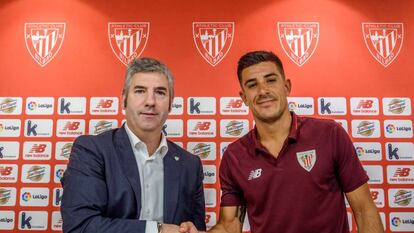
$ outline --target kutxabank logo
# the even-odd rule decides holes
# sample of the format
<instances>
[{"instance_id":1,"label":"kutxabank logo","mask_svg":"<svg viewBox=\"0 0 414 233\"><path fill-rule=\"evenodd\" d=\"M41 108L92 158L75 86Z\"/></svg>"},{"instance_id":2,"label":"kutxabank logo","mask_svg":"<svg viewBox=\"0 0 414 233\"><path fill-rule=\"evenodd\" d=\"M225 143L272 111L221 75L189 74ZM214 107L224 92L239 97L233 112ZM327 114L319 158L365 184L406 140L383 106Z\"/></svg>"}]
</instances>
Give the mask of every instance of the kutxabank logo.
<instances>
[{"instance_id":1,"label":"kutxabank logo","mask_svg":"<svg viewBox=\"0 0 414 233\"><path fill-rule=\"evenodd\" d=\"M230 49L233 41L234 36L235 24L234 22L193 22L193 38L196 46L200 54L211 66L215 66L222 61Z\"/></svg>"},{"instance_id":2,"label":"kutxabank logo","mask_svg":"<svg viewBox=\"0 0 414 233\"><path fill-rule=\"evenodd\" d=\"M362 23L362 29L365 43L372 56L382 65L386 67L394 61L398 55L401 49L403 41L404 33L403 27L403 23Z\"/></svg>"},{"instance_id":3,"label":"kutxabank logo","mask_svg":"<svg viewBox=\"0 0 414 233\"><path fill-rule=\"evenodd\" d=\"M294 63L300 67L308 61L315 51L318 43L319 35L319 22L278 22L278 36L282 47L286 54Z\"/></svg>"},{"instance_id":4,"label":"kutxabank logo","mask_svg":"<svg viewBox=\"0 0 414 233\"><path fill-rule=\"evenodd\" d=\"M110 45L113 51L116 56L124 65L128 65L134 58L139 57L145 48L148 40L149 34L149 22L108 22L108 34Z\"/></svg>"},{"instance_id":5,"label":"kutxabank logo","mask_svg":"<svg viewBox=\"0 0 414 233\"><path fill-rule=\"evenodd\" d=\"M35 61L42 67L44 67L56 56L60 49L64 39L65 33L66 24L62 22L58 22L54 23L25 23L25 38L26 46L30 54Z\"/></svg>"}]
</instances>

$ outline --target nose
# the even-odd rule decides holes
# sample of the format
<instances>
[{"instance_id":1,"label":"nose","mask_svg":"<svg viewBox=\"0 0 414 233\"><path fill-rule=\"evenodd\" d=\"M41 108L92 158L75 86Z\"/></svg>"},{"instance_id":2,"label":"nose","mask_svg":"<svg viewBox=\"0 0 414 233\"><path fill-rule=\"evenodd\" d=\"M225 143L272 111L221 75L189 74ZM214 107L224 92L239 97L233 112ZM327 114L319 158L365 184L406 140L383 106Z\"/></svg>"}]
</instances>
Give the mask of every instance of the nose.
<instances>
[{"instance_id":1,"label":"nose","mask_svg":"<svg viewBox=\"0 0 414 233\"><path fill-rule=\"evenodd\" d=\"M146 100L145 102L146 106L154 106L155 104L155 93L153 92L148 92L147 97L146 95Z\"/></svg>"},{"instance_id":2,"label":"nose","mask_svg":"<svg viewBox=\"0 0 414 233\"><path fill-rule=\"evenodd\" d=\"M261 82L259 82L258 84L257 82L258 90L259 94L267 94L268 92L268 88L265 83Z\"/></svg>"}]
</instances>

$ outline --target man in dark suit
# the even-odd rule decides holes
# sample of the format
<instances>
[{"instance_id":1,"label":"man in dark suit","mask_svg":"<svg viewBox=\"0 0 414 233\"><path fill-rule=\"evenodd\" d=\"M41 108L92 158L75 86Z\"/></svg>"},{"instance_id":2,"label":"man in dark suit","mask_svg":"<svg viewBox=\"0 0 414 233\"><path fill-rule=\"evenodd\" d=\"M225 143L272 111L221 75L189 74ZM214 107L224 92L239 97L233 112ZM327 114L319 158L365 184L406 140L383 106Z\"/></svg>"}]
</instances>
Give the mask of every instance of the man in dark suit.
<instances>
[{"instance_id":1,"label":"man in dark suit","mask_svg":"<svg viewBox=\"0 0 414 233\"><path fill-rule=\"evenodd\" d=\"M204 201L202 164L199 158L187 152L175 144L167 140L162 133L162 128L170 111L174 94L173 89L173 77L167 67L156 60L150 58L134 59L128 66L122 95L126 118L126 123L120 128L109 131L96 136L80 136L74 143L69 163L66 171L62 180L64 191L61 208L64 232L132 233L163 233L178 232L178 224L185 221L191 221L200 229L205 229L205 205Z\"/></svg>"}]
</instances>

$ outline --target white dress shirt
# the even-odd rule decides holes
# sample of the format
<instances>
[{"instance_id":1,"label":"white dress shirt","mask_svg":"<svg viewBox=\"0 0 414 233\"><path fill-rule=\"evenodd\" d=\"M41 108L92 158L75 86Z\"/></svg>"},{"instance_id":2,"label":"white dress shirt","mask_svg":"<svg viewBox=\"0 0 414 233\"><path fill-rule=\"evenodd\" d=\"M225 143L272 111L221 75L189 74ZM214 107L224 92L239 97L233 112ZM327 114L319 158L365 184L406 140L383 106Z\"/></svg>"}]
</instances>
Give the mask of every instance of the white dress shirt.
<instances>
[{"instance_id":1,"label":"white dress shirt","mask_svg":"<svg viewBox=\"0 0 414 233\"><path fill-rule=\"evenodd\" d=\"M146 233L158 232L157 226L157 222L162 222L163 220L164 185L164 176L163 159L168 151L167 141L165 135L161 133L161 140L159 145L155 152L149 156L146 144L137 137L130 129L126 123L125 128L130 141L133 152L137 163L141 187L141 205L140 220L146 220Z\"/></svg>"}]
</instances>

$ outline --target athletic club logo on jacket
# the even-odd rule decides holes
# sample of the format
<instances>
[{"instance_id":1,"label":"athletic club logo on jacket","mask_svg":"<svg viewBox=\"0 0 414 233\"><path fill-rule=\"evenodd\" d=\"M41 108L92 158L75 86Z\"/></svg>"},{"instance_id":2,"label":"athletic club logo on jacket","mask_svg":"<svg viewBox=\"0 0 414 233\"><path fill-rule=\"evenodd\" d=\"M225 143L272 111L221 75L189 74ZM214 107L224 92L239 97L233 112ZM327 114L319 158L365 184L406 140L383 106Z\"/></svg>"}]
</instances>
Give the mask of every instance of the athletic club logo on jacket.
<instances>
[{"instance_id":1,"label":"athletic club logo on jacket","mask_svg":"<svg viewBox=\"0 0 414 233\"><path fill-rule=\"evenodd\" d=\"M314 166L316 162L316 150L307 150L309 151L298 152L296 153L297 159L301 167L305 169L306 171L310 172Z\"/></svg>"}]
</instances>

